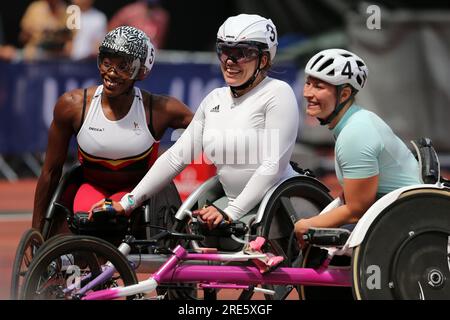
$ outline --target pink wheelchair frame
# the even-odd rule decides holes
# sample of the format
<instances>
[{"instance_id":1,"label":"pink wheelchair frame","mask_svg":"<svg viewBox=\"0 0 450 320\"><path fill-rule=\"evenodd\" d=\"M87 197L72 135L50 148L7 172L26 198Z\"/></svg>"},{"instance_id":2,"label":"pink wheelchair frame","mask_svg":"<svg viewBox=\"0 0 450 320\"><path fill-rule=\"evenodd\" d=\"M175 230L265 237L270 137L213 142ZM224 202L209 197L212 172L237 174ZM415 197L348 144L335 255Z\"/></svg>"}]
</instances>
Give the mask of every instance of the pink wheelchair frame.
<instances>
[{"instance_id":1,"label":"pink wheelchair frame","mask_svg":"<svg viewBox=\"0 0 450 320\"><path fill-rule=\"evenodd\" d=\"M220 265L216 266L206 265L179 265L180 262L192 260L197 261L218 261L222 262L241 261L248 261L254 259L263 258L266 254L227 254L205 253L189 253L179 244L173 251L172 256L153 274L149 278L134 285L123 287L119 287L86 293L82 300L109 300L144 293L148 293L156 289L159 284L184 282L189 283L199 283L201 288L226 289L249 289L255 285L308 285L352 287L351 269L328 269L329 258L325 261L319 269L305 268L281 267L267 273L262 273L259 268L251 266L230 266ZM99 276L109 276L114 271L110 269L110 273L106 272ZM94 279L91 285L96 285L94 284L102 279Z\"/></svg>"}]
</instances>

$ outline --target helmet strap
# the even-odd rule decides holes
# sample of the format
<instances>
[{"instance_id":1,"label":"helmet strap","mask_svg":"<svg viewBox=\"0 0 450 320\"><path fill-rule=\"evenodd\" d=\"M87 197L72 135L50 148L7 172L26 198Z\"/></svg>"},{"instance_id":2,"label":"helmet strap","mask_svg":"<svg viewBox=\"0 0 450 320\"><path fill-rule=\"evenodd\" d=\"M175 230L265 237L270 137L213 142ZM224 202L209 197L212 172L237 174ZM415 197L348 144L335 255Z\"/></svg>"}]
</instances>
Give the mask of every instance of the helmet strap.
<instances>
[{"instance_id":1,"label":"helmet strap","mask_svg":"<svg viewBox=\"0 0 450 320\"><path fill-rule=\"evenodd\" d=\"M239 92L237 91L241 91L248 88L249 87L253 84L261 70L260 67L260 66L262 59L262 51L263 50L259 49L260 53L258 56L258 61L257 66L252 76L243 84L239 86L230 86L230 89L234 97L236 98L239 96Z\"/></svg>"},{"instance_id":2,"label":"helmet strap","mask_svg":"<svg viewBox=\"0 0 450 320\"><path fill-rule=\"evenodd\" d=\"M133 93L132 91L134 90L134 86L136 82L136 80L133 80L132 84L130 86L127 91L124 92L125 96L126 95Z\"/></svg>"},{"instance_id":3,"label":"helmet strap","mask_svg":"<svg viewBox=\"0 0 450 320\"><path fill-rule=\"evenodd\" d=\"M134 80L136 79L138 75L140 70L141 64L139 60L140 59L134 59L132 63L133 73L130 78L130 79Z\"/></svg>"},{"instance_id":4,"label":"helmet strap","mask_svg":"<svg viewBox=\"0 0 450 320\"><path fill-rule=\"evenodd\" d=\"M320 125L326 125L330 123L334 120L339 113L350 100L356 95L357 91L352 86L351 88L352 92L349 97L345 100L343 102L339 103L339 99L345 85L340 85L338 86L337 87L337 98L335 107L333 111L328 117L324 119L320 118L316 118L319 120Z\"/></svg>"}]
</instances>

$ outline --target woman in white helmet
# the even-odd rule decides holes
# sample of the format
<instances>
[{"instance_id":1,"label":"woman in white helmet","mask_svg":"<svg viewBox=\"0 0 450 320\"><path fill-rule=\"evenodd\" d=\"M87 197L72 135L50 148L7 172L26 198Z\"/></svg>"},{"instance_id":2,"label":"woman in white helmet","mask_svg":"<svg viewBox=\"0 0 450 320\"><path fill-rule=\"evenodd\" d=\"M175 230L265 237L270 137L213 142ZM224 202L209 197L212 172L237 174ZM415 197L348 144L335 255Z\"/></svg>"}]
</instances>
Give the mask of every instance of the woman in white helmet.
<instances>
[{"instance_id":1,"label":"woman in white helmet","mask_svg":"<svg viewBox=\"0 0 450 320\"><path fill-rule=\"evenodd\" d=\"M218 176L228 198L223 208L224 216L213 205L195 212L212 228L219 224L223 219L236 220L250 212L262 199L265 193L282 178L294 174L289 162L296 141L299 115L295 96L290 86L285 82L268 77L267 72L275 56L277 44L277 35L275 27L271 20L257 15L240 14L227 19L218 30L217 39L217 52L224 79L228 86L216 89L206 96L200 105L191 124L175 144L159 158L144 178L132 192L123 197L120 203L113 202L113 206L118 214L128 214L132 209L157 192L203 151L216 166ZM271 146L265 145L263 135L271 137ZM104 202L99 202L93 209L102 206Z\"/></svg>"},{"instance_id":2,"label":"woman in white helmet","mask_svg":"<svg viewBox=\"0 0 450 320\"><path fill-rule=\"evenodd\" d=\"M307 103L306 114L318 118L322 125L327 125L335 137L335 168L337 177L343 188L343 205L324 214L307 219L301 219L295 225L296 236L301 242L302 236L311 227L337 227L347 224L354 224L378 198L392 191L401 187L420 183L418 163L404 143L396 136L388 125L375 114L362 108L355 103L355 94L365 86L368 75L368 69L363 60L355 54L342 49L328 49L320 52L313 56L306 65L305 72L306 79L303 92Z\"/></svg>"}]
</instances>

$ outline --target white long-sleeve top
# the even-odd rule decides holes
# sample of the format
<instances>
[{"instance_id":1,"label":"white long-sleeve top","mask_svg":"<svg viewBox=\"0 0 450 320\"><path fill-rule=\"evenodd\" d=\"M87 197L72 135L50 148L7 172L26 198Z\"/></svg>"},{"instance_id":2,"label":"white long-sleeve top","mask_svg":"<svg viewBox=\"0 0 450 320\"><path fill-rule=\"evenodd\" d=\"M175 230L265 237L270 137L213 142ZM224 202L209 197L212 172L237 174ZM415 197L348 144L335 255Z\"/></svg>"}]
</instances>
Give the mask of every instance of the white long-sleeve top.
<instances>
[{"instance_id":1,"label":"white long-sleeve top","mask_svg":"<svg viewBox=\"0 0 450 320\"><path fill-rule=\"evenodd\" d=\"M262 199L265 193L282 178L295 174L289 163L296 140L299 122L299 115L297 102L291 87L285 82L267 77L253 89L241 97L233 98L229 87L214 89L200 104L191 123L175 144L159 157L149 171L133 191L122 198L121 204L128 212L164 187L202 152L216 166L219 179L229 200L228 206L223 210L233 220L238 219L255 207Z\"/></svg>"}]
</instances>

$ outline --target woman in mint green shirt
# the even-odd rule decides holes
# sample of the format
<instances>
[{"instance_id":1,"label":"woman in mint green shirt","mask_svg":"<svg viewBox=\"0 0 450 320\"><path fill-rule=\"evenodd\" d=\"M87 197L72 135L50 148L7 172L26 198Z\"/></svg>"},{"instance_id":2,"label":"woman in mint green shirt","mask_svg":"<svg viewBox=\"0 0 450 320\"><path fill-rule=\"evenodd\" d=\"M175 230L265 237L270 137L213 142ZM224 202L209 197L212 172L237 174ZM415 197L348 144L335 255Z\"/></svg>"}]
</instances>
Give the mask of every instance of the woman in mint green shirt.
<instances>
[{"instance_id":1,"label":"woman in mint green shirt","mask_svg":"<svg viewBox=\"0 0 450 320\"><path fill-rule=\"evenodd\" d=\"M327 125L335 137L335 168L338 179L343 188L343 194L344 204L324 214L307 219L301 219L295 225L296 235L302 245L302 236L311 227L338 227L343 225L356 223L373 203L380 197L398 188L410 185L420 184L418 163L404 143L398 138L387 124L374 113L364 109L354 103L356 93L363 88L367 80L368 70L363 60L351 52L341 49L328 49L320 52L311 58L307 64L305 70L306 79L304 89L304 96L307 102L306 113L311 116L317 117L322 125Z\"/></svg>"}]
</instances>

